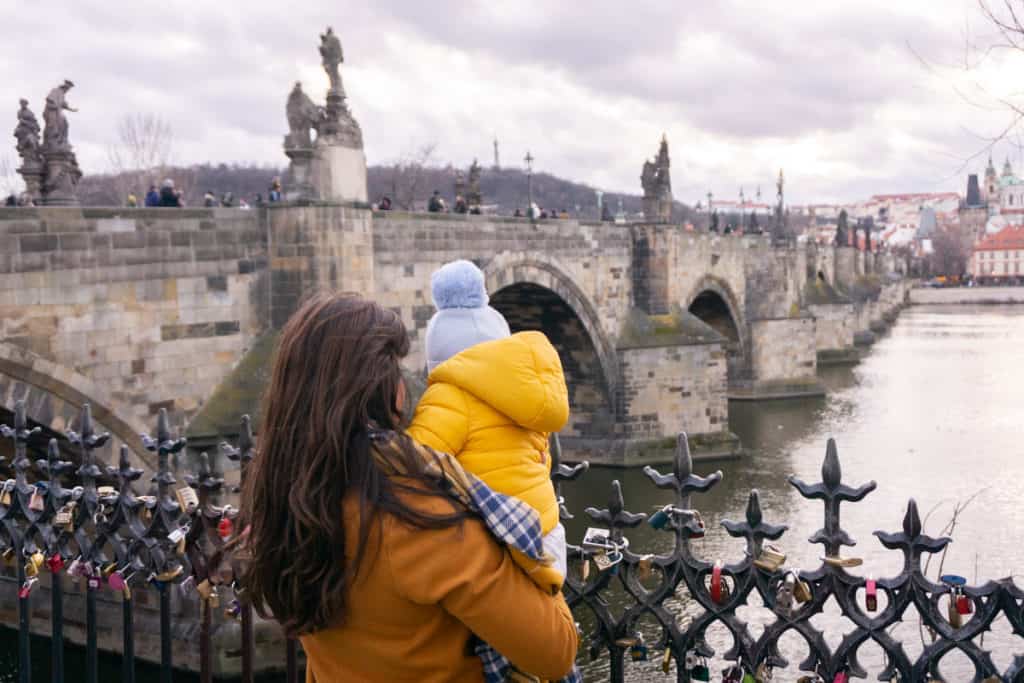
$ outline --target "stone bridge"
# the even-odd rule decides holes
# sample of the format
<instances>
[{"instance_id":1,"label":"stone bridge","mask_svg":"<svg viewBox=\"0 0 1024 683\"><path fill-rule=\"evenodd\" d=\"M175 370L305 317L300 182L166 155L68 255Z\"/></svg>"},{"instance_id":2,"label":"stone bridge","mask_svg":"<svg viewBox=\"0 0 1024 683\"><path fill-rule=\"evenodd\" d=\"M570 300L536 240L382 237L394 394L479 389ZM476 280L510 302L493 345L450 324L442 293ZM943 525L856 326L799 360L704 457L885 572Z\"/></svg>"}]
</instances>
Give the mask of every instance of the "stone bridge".
<instances>
[{"instance_id":1,"label":"stone bridge","mask_svg":"<svg viewBox=\"0 0 1024 683\"><path fill-rule=\"evenodd\" d=\"M652 462L670 454L675 433L687 430L699 453L727 454L738 447L728 428L727 401L820 394L816 364L855 358L854 345L868 343L905 300L905 287L891 258L842 248L773 247L766 236L701 235L670 225L549 221L442 214L378 213L358 204L326 203L311 205L282 204L258 209L0 209L0 412L27 395L32 418L46 429L61 430L84 401L92 404L97 420L120 440L136 446L139 432L164 407L200 448L232 433L237 413L256 410L277 330L307 294L320 289L360 292L401 313L414 343L407 365L411 378L423 378L422 334L432 313L429 274L447 260L469 258L484 270L493 305L507 317L513 329L543 329L560 351L571 391L572 419L562 436L570 455L613 464Z\"/></svg>"}]
</instances>

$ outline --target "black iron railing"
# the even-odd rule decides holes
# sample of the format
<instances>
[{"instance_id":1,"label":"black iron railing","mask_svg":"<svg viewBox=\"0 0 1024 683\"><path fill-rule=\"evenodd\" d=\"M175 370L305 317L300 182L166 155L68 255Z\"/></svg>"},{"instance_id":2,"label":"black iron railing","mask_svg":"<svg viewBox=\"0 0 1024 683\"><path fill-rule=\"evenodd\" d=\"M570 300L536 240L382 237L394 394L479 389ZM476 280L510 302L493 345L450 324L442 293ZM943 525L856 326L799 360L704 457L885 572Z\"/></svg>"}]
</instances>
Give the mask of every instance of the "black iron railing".
<instances>
[{"instance_id":1,"label":"black iron railing","mask_svg":"<svg viewBox=\"0 0 1024 683\"><path fill-rule=\"evenodd\" d=\"M845 571L854 561L840 555L853 541L840 525L840 504L860 501L876 487L873 482L854 488L843 483L834 443L829 441L819 484L789 479L802 496L824 503L824 524L809 540L823 546L825 559L814 571L790 571L783 566L784 557L771 545L787 528L764 521L757 491L751 491L744 521L723 521L727 534L745 540L746 554L737 563L712 563L695 556L690 542L707 532L691 497L708 491L722 479L720 471L703 478L694 474L685 434L680 436L671 475L644 468L655 487L673 491L675 501L651 516L626 511L619 482L614 480L607 508L585 510L594 523L579 546L570 546L571 567L564 594L585 627L581 659L608 657L611 682L624 681L627 660L659 659L665 674L679 681L710 680L707 660L716 655L706 632L718 623L731 634L732 646L717 655L731 664L720 676L726 681L763 681L789 667L788 681L803 673L806 681L840 681L868 675L857 659L861 647L870 642L882 650L885 666L878 680L942 681L937 662L957 649L974 665L974 681L1024 681L1024 656L1019 655L1001 672L979 642L996 618L1006 616L1015 639L1024 636L1024 594L1009 579L972 586L954 575L932 582L922 568L923 555L942 551L950 539L925 536L914 500L909 502L901 531L874 533L886 548L904 553L903 568L897 576L872 580ZM97 594L104 589L121 595L122 681L135 681L134 611L137 591L155 591L159 605L161 681L169 682L173 672L171 590L196 596L199 603L199 669L202 682L213 680L213 633L224 620L239 620L241 680L253 681L253 615L235 578L236 566L223 544L237 533L237 510L220 502L226 485L201 454L195 472L177 483L170 460L185 447L185 440L172 438L164 412L159 417L155 436L143 439L159 465L146 496L134 490L143 471L130 465L128 450L122 446L117 466L100 466L96 453L110 438L94 432L87 405L66 437L77 451L77 467L63 460L57 440L49 441L47 458L31 462L28 441L39 438L19 402L11 426L0 426L0 433L14 442L14 458L2 464L11 475L0 487L0 557L15 568L18 584L18 681L30 683L32 603L40 577L49 573L53 681L97 681ZM64 581L84 581L86 671L64 678ZM912 607L933 637L913 657L890 631ZM674 536L671 552L646 555L629 546L627 532L645 523ZM834 647L810 620L834 600L851 626ZM221 454L244 468L254 456L254 440L246 417L236 445L221 444ZM757 636L736 610L749 605L766 606L774 615ZM801 662L786 661L779 640L794 631L807 642L809 655ZM558 441L553 439L555 488L584 474L587 466L560 464ZM297 682L299 665L296 641L286 641L286 681ZM657 633L645 640L639 622L656 622ZM672 602L687 600L687 619L681 619ZM625 596L612 607L608 598L612 591ZM879 611L878 594L885 594L884 607Z\"/></svg>"}]
</instances>

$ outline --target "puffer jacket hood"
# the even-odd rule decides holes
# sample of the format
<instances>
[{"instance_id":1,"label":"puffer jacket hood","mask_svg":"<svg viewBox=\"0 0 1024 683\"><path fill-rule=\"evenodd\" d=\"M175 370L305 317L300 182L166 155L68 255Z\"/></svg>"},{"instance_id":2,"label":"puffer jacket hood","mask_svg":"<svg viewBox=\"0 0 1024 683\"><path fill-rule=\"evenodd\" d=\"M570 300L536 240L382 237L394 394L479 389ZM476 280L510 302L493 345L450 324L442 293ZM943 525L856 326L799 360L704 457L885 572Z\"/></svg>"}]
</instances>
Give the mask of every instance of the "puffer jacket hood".
<instances>
[{"instance_id":1,"label":"puffer jacket hood","mask_svg":"<svg viewBox=\"0 0 1024 683\"><path fill-rule=\"evenodd\" d=\"M435 368L429 377L429 383L442 382L457 386L504 415L519 426L533 431L546 433L557 432L566 424L569 414L568 392L561 363L557 352L543 333L534 331L519 332L507 338L482 343L466 349Z\"/></svg>"}]
</instances>

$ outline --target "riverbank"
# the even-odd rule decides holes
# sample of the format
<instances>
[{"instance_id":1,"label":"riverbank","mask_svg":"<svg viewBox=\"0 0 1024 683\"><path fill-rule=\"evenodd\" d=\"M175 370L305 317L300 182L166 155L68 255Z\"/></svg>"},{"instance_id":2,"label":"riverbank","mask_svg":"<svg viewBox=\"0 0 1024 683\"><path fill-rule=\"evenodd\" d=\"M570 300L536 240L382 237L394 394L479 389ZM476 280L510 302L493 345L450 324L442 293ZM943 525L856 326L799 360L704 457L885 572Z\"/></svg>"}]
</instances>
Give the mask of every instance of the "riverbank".
<instances>
[{"instance_id":1,"label":"riverbank","mask_svg":"<svg viewBox=\"0 0 1024 683\"><path fill-rule=\"evenodd\" d=\"M938 305L959 304L982 305L1024 304L1024 287L964 287L942 288L927 288L921 287L910 290L909 300L912 305Z\"/></svg>"}]
</instances>

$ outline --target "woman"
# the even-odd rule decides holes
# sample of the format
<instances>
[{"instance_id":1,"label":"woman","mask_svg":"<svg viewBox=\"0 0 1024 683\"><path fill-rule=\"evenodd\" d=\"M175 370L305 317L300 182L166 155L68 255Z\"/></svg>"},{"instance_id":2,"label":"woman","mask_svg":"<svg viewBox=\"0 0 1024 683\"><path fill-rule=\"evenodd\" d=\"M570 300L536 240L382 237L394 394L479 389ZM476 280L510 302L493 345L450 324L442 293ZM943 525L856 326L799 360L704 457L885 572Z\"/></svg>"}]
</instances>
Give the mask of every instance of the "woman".
<instances>
[{"instance_id":1,"label":"woman","mask_svg":"<svg viewBox=\"0 0 1024 683\"><path fill-rule=\"evenodd\" d=\"M408 336L397 314L352 296L317 295L294 314L283 329L264 406L259 453L250 466L244 490L249 556L242 578L256 609L277 619L289 634L299 636L307 656L307 683L379 681L482 681L482 664L469 647L474 635L488 642L522 670L557 680L571 668L577 647L576 627L563 597L544 594L486 531L484 525L452 496L449 483L428 473L428 453L399 431L406 397L399 362L409 349Z\"/></svg>"}]
</instances>

